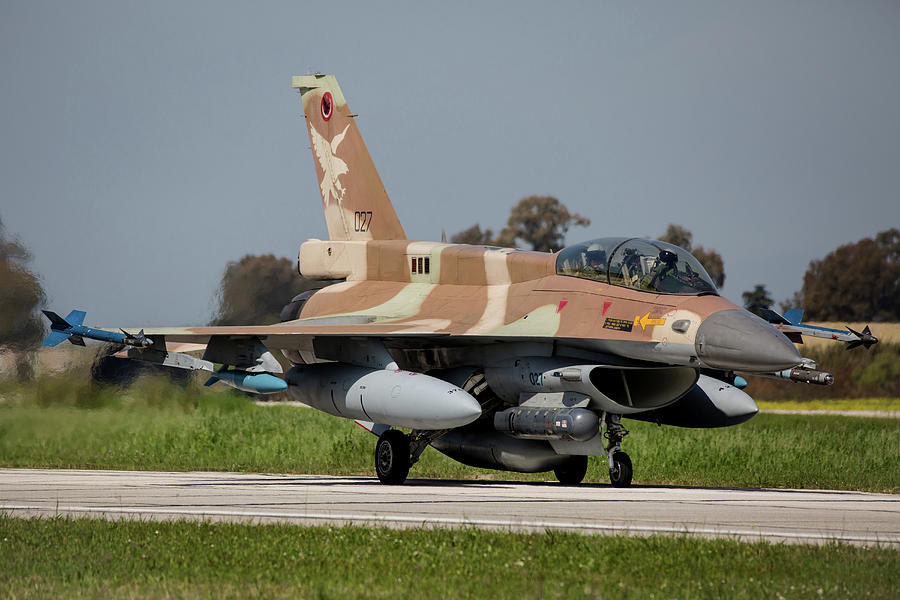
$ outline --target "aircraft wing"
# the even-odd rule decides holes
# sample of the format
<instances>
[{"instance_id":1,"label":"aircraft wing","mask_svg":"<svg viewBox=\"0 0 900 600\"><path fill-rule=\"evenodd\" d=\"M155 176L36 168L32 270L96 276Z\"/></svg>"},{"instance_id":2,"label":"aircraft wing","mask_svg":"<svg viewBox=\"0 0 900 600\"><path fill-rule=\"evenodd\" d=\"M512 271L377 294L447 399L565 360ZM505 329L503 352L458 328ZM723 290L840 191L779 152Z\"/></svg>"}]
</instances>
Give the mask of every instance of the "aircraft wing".
<instances>
[{"instance_id":1,"label":"aircraft wing","mask_svg":"<svg viewBox=\"0 0 900 600\"><path fill-rule=\"evenodd\" d=\"M339 360L349 351L366 362L373 349L395 348L402 350L442 349L458 358L471 355L475 348L490 344L543 341L545 336L497 334L471 334L450 331L446 320L396 320L364 315L343 315L309 318L268 325L174 327L145 327L134 333L138 328L118 329L96 328L70 322L53 313L50 335L44 340L44 345L55 345L67 339L73 343L82 343L84 338L121 344L126 347L115 356L152 362L177 368L210 371L214 363L246 367L276 373L282 372L275 359L266 356L270 351L281 350L320 355L326 359ZM635 368L660 366L608 353L604 348L595 348L592 352L602 364ZM555 343L578 342L566 338L552 337ZM380 362L388 365L393 360L382 356ZM82 321L84 312L73 310ZM368 340L377 340L378 344L369 344Z\"/></svg>"},{"instance_id":2,"label":"aircraft wing","mask_svg":"<svg viewBox=\"0 0 900 600\"><path fill-rule=\"evenodd\" d=\"M333 323L306 323L297 321L281 324L269 325L178 327L145 328L145 335L150 338L161 336L168 342L199 344L208 344L211 339L216 337L233 338L255 337L265 342L272 349L288 349L297 346L302 340L318 336L337 337L408 338L447 338L450 333L421 325L405 323L401 325L390 323L347 324Z\"/></svg>"},{"instance_id":3,"label":"aircraft wing","mask_svg":"<svg viewBox=\"0 0 900 600\"><path fill-rule=\"evenodd\" d=\"M445 337L451 335L431 321L378 322L375 317L354 315L304 319L269 325L172 327L142 327L139 333L129 333L130 330L83 326L85 311L73 311L64 319L55 313L44 311L51 323L51 334L44 340L43 345L55 345L67 340L80 345L83 338L145 348L153 345L152 340L162 338L170 346L177 344L194 351L207 344L214 338L257 338L266 341L266 345L278 349L295 347L304 338L320 336L342 336L387 338L392 337Z\"/></svg>"}]
</instances>

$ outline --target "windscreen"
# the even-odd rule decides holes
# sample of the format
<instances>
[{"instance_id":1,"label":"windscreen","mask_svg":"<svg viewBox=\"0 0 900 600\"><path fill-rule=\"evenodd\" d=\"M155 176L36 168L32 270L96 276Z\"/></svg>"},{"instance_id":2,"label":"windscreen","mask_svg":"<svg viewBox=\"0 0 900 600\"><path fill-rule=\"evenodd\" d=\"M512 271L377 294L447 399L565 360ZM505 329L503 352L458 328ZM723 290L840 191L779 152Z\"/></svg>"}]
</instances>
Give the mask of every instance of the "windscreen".
<instances>
[{"instance_id":1,"label":"windscreen","mask_svg":"<svg viewBox=\"0 0 900 600\"><path fill-rule=\"evenodd\" d=\"M605 238L592 240L567 247L559 252L557 259L557 274L566 275L608 283L607 271L610 257L615 249L629 238Z\"/></svg>"},{"instance_id":2,"label":"windscreen","mask_svg":"<svg viewBox=\"0 0 900 600\"><path fill-rule=\"evenodd\" d=\"M716 288L708 274L696 258L686 251L676 246L664 242L634 239L620 245L611 258L608 272L610 284L667 294L694 295L705 293L717 293Z\"/></svg>"},{"instance_id":3,"label":"windscreen","mask_svg":"<svg viewBox=\"0 0 900 600\"><path fill-rule=\"evenodd\" d=\"M655 293L690 295L709 293L716 294L717 290L710 277L698 260L685 250L668 243L634 238L603 238L570 246L559 252L556 265L558 274L572 276Z\"/></svg>"}]
</instances>

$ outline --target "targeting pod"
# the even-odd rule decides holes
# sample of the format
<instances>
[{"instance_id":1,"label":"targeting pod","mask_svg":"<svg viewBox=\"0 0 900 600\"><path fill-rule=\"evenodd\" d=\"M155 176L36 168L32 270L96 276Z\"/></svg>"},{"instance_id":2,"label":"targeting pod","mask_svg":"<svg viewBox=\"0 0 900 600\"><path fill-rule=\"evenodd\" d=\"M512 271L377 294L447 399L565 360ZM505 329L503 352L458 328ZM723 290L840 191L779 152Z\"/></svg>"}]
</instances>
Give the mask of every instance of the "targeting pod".
<instances>
[{"instance_id":1,"label":"targeting pod","mask_svg":"<svg viewBox=\"0 0 900 600\"><path fill-rule=\"evenodd\" d=\"M494 415L494 428L514 437L531 439L586 441L591 439L599 432L599 417L595 412L582 408L525 407L521 406L498 412Z\"/></svg>"}]
</instances>

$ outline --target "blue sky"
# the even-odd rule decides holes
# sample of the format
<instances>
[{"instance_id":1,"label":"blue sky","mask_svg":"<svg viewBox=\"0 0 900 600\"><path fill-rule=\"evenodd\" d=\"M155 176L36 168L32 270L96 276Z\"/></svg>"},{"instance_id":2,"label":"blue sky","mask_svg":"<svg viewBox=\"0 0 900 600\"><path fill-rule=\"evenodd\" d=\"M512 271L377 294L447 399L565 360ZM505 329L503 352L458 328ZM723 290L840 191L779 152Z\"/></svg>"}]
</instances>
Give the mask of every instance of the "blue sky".
<instances>
[{"instance_id":1,"label":"blue sky","mask_svg":"<svg viewBox=\"0 0 900 600\"><path fill-rule=\"evenodd\" d=\"M593 223L570 231L568 242L610 235L659 236L669 222L682 224L694 232L695 241L722 253L728 277L722 293L738 303L742 291L764 282L779 300L798 290L808 263L836 247L900 224L900 4L893 2L427 2L395 3L47 2L0 2L0 218L31 250L54 310L85 309L90 323L108 326L204 324L211 317L215 289L226 263L250 252L295 257L302 240L326 236L309 145L290 75L318 71L336 74L410 238L435 240L469 226L502 227L514 202L529 194L552 194Z\"/></svg>"}]
</instances>

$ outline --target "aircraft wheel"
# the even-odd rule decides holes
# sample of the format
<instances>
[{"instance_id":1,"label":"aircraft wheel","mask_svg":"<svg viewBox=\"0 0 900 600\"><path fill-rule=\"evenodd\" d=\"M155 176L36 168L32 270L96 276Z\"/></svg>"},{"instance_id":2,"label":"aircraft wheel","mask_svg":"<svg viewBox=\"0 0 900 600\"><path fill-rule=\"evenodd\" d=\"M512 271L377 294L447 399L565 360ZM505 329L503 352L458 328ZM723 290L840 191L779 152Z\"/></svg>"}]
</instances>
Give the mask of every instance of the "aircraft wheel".
<instances>
[{"instance_id":1,"label":"aircraft wheel","mask_svg":"<svg viewBox=\"0 0 900 600\"><path fill-rule=\"evenodd\" d=\"M574 455L566 464L554 469L554 473L559 482L564 485L577 485L581 483L585 476L588 464L587 456L582 456Z\"/></svg>"},{"instance_id":2,"label":"aircraft wheel","mask_svg":"<svg viewBox=\"0 0 900 600\"><path fill-rule=\"evenodd\" d=\"M632 481L633 470L630 458L625 452L618 451L613 454L613 466L610 470L610 478L612 486L617 487L629 487Z\"/></svg>"},{"instance_id":3,"label":"aircraft wheel","mask_svg":"<svg viewBox=\"0 0 900 600\"><path fill-rule=\"evenodd\" d=\"M380 436L375 448L375 467L379 480L385 485L398 485L405 482L410 468L410 458L409 437L405 434L398 430L391 429L386 431Z\"/></svg>"}]
</instances>

